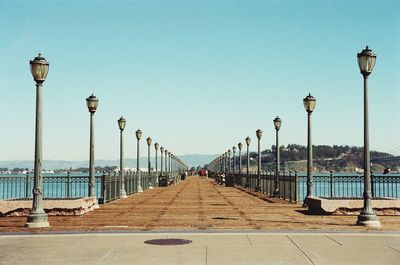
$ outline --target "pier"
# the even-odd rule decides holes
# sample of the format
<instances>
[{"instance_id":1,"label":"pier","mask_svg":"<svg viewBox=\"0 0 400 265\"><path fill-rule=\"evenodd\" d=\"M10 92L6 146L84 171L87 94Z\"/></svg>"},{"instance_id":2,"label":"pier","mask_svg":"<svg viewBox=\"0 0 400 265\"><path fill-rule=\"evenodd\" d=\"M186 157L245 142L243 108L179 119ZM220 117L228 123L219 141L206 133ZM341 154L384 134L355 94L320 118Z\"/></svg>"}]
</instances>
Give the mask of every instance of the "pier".
<instances>
[{"instance_id":1,"label":"pier","mask_svg":"<svg viewBox=\"0 0 400 265\"><path fill-rule=\"evenodd\" d=\"M93 231L218 231L234 231L241 230L262 231L266 230L271 231L296 230L301 231L367 231L371 228L355 225L356 215L348 216L322 215L309 215L302 205L273 197L241 187L227 187L216 183L214 179L192 176L176 185L151 189L128 196L128 198L116 200L102 205L97 209L82 216L49 216L50 228L37 228L34 232L65 231L74 231L78 232ZM24 227L27 217L8 217L0 219L0 232L32 232L32 229ZM383 226L378 231L400 231L400 224L397 216L379 216Z\"/></svg>"}]
</instances>

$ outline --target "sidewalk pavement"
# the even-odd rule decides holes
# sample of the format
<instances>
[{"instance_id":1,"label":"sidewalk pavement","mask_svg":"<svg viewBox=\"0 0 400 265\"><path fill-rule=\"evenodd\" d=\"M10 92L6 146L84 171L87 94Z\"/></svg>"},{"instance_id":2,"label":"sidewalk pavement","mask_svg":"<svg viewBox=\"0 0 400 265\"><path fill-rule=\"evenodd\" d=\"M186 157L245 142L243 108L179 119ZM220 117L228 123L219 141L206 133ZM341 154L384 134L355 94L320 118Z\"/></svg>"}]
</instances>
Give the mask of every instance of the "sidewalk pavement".
<instances>
[{"instance_id":1,"label":"sidewalk pavement","mask_svg":"<svg viewBox=\"0 0 400 265\"><path fill-rule=\"evenodd\" d=\"M264 264L294 264L299 265L306 264L377 264L381 265L390 264L400 264L400 233L364 232L359 233L339 232L314 233L304 232L265 232L211 232L207 233L187 232L142 232L70 234L0 234L0 264L50 264L54 265L77 264L100 264L104 265L113 264L155 264L159 265L180 264L218 265L227 264L231 265L242 264L249 265ZM144 240L174 238L192 240L191 244L174 246L158 246L145 244Z\"/></svg>"}]
</instances>

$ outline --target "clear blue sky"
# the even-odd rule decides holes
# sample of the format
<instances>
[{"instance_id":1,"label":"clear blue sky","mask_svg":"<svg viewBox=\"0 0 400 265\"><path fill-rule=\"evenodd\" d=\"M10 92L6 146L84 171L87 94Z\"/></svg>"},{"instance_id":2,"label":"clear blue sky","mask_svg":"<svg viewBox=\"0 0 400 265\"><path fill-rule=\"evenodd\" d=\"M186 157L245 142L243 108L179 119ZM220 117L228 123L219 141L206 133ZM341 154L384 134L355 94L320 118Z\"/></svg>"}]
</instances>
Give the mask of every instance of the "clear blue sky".
<instances>
[{"instance_id":1,"label":"clear blue sky","mask_svg":"<svg viewBox=\"0 0 400 265\"><path fill-rule=\"evenodd\" d=\"M116 121L122 114L127 120L125 135L127 157L135 157L134 131L140 127L145 138L150 136L175 154L213 154L223 152L249 135L253 140L252 149L256 151L255 132L260 127L264 132L262 147L269 148L274 142L273 118L278 115L282 118L281 143L306 144L306 114L301 100L310 92L318 99L313 118L313 144L363 145L363 109L362 78L356 62L356 54L369 45L377 55L377 64L369 79L370 93L370 135L371 149L389 151L399 145L400 88L398 84L400 59L400 1L255 1L13 1L1 0L0 5L0 122L1 126L0 149L0 160L33 159L34 149L35 87L29 69L29 61L41 52L50 63L50 70L44 85L44 159L88 160L89 118L85 98L93 92L99 99L99 106L96 116L96 159L116 159L119 155L119 132Z\"/></svg>"}]
</instances>

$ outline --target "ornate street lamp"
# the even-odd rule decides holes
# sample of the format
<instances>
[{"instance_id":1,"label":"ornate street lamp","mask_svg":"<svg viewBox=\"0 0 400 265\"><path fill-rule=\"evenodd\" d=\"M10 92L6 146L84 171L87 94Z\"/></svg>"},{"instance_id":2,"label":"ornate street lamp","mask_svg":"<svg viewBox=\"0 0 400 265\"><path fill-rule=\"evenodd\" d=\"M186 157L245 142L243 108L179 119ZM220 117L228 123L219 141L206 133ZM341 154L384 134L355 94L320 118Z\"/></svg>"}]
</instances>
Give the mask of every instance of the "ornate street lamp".
<instances>
[{"instance_id":1,"label":"ornate street lamp","mask_svg":"<svg viewBox=\"0 0 400 265\"><path fill-rule=\"evenodd\" d=\"M369 138L369 132L368 109L368 77L372 72L373 69L376 62L376 55L367 46L362 52L357 54L358 63L360 71L363 76L364 82L364 190L363 197L364 201L363 205L363 209L358 217L357 224L366 226L375 227L379 227L380 223L377 216L372 207L371 202L372 197L371 188L370 163Z\"/></svg>"},{"instance_id":2,"label":"ornate street lamp","mask_svg":"<svg viewBox=\"0 0 400 265\"><path fill-rule=\"evenodd\" d=\"M165 168L165 173L168 177L169 172L168 171L168 151L166 148L164 152L165 152L165 166L164 164Z\"/></svg>"},{"instance_id":3,"label":"ornate street lamp","mask_svg":"<svg viewBox=\"0 0 400 265\"><path fill-rule=\"evenodd\" d=\"M231 151L229 148L227 152L228 154L228 173L231 173L232 169L231 168Z\"/></svg>"},{"instance_id":4,"label":"ornate street lamp","mask_svg":"<svg viewBox=\"0 0 400 265\"><path fill-rule=\"evenodd\" d=\"M239 173L241 176L242 172L242 159L241 155L242 143L240 143L242 142L238 143L239 155Z\"/></svg>"},{"instance_id":5,"label":"ornate street lamp","mask_svg":"<svg viewBox=\"0 0 400 265\"><path fill-rule=\"evenodd\" d=\"M256 131L256 135L258 140L258 161L257 184L256 191L260 192L261 190L261 155L260 144L260 140L262 136L263 132L263 131L259 129Z\"/></svg>"},{"instance_id":6,"label":"ornate street lamp","mask_svg":"<svg viewBox=\"0 0 400 265\"><path fill-rule=\"evenodd\" d=\"M224 155L224 171L225 175L226 175L228 171L227 168L227 164L228 166L227 161L227 152L225 152Z\"/></svg>"},{"instance_id":7,"label":"ornate street lamp","mask_svg":"<svg viewBox=\"0 0 400 265\"><path fill-rule=\"evenodd\" d=\"M148 146L148 173L150 177L151 166L150 155L150 147L152 143L152 141L151 137L149 137L146 139Z\"/></svg>"},{"instance_id":8,"label":"ornate street lamp","mask_svg":"<svg viewBox=\"0 0 400 265\"><path fill-rule=\"evenodd\" d=\"M232 147L233 155L233 173L236 173L236 164L235 161L236 163L235 158L236 146L234 146Z\"/></svg>"},{"instance_id":9,"label":"ornate street lamp","mask_svg":"<svg viewBox=\"0 0 400 265\"><path fill-rule=\"evenodd\" d=\"M220 174L224 173L223 172L223 155L220 155L219 159L220 167Z\"/></svg>"},{"instance_id":10,"label":"ornate street lamp","mask_svg":"<svg viewBox=\"0 0 400 265\"><path fill-rule=\"evenodd\" d=\"M307 129L308 135L307 148L308 152L307 159L307 194L305 199L304 200L303 206L307 206L307 199L313 197L313 186L312 165L312 147L311 126L311 115L315 107L316 103L316 99L310 94L304 98L303 101L304 107L308 114L308 131Z\"/></svg>"},{"instance_id":11,"label":"ornate street lamp","mask_svg":"<svg viewBox=\"0 0 400 265\"><path fill-rule=\"evenodd\" d=\"M172 158L173 154L169 152L169 170L171 173L172 174L173 173L172 166Z\"/></svg>"},{"instance_id":12,"label":"ornate street lamp","mask_svg":"<svg viewBox=\"0 0 400 265\"><path fill-rule=\"evenodd\" d=\"M125 117L124 119L122 115L120 119L118 119L118 124L120 131L120 175L121 183L120 194L121 198L127 198L127 194L125 188L124 170L123 161L123 131L125 128L126 122Z\"/></svg>"},{"instance_id":13,"label":"ornate street lamp","mask_svg":"<svg viewBox=\"0 0 400 265\"><path fill-rule=\"evenodd\" d=\"M251 138L250 137L246 137L245 141L247 146L247 163L246 174L247 174L246 178L246 182L245 187L249 187L250 186L249 179L249 169L250 159L249 150L249 146L251 142Z\"/></svg>"},{"instance_id":14,"label":"ornate street lamp","mask_svg":"<svg viewBox=\"0 0 400 265\"><path fill-rule=\"evenodd\" d=\"M158 154L159 144L157 143L154 144L155 152L155 168L157 174L158 172L158 163L157 158Z\"/></svg>"},{"instance_id":15,"label":"ornate street lamp","mask_svg":"<svg viewBox=\"0 0 400 265\"><path fill-rule=\"evenodd\" d=\"M94 156L94 115L97 109L98 105L98 100L93 94L87 98L86 99L87 106L90 113L90 139L89 170L89 192L88 196L91 197L95 197L95 177Z\"/></svg>"},{"instance_id":16,"label":"ornate street lamp","mask_svg":"<svg viewBox=\"0 0 400 265\"><path fill-rule=\"evenodd\" d=\"M171 152L168 151L167 162L167 170L170 176L171 173Z\"/></svg>"},{"instance_id":17,"label":"ornate street lamp","mask_svg":"<svg viewBox=\"0 0 400 265\"><path fill-rule=\"evenodd\" d=\"M163 159L164 147L161 147L160 150L161 155L160 156L160 163L161 161L160 168L160 176L164 175L163 174Z\"/></svg>"},{"instance_id":18,"label":"ornate street lamp","mask_svg":"<svg viewBox=\"0 0 400 265\"><path fill-rule=\"evenodd\" d=\"M279 182L280 158L279 139L279 130L281 126L281 119L277 116L273 121L276 132L276 148L275 152L276 158L275 179L275 187L274 194L272 194L276 197L279 197Z\"/></svg>"},{"instance_id":19,"label":"ornate street lamp","mask_svg":"<svg viewBox=\"0 0 400 265\"><path fill-rule=\"evenodd\" d=\"M49 64L44 57L43 58L40 53L30 63L31 73L36 83L36 110L35 133L35 144L34 167L34 178L33 199L32 209L27 219L27 223L25 225L32 228L41 227L49 227L48 219L47 215L44 211L43 206L42 167L42 85L47 76L49 68Z\"/></svg>"},{"instance_id":20,"label":"ornate street lamp","mask_svg":"<svg viewBox=\"0 0 400 265\"><path fill-rule=\"evenodd\" d=\"M137 170L138 188L138 192L143 192L143 190L141 184L141 180L140 163L139 164L140 157L139 142L142 136L142 131L139 129L138 129L135 134L136 134L137 142Z\"/></svg>"}]
</instances>

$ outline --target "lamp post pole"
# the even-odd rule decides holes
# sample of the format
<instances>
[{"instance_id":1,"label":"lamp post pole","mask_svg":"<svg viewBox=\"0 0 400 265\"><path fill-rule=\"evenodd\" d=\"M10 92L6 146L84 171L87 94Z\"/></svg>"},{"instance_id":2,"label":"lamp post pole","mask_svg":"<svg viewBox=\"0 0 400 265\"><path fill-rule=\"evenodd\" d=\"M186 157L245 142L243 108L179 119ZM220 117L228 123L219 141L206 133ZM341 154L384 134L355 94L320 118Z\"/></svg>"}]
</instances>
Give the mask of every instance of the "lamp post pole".
<instances>
[{"instance_id":1,"label":"lamp post pole","mask_svg":"<svg viewBox=\"0 0 400 265\"><path fill-rule=\"evenodd\" d=\"M95 197L95 182L94 175L95 177L94 156L94 115L97 109L98 104L98 100L93 94L87 98L86 99L87 104L89 112L90 112L90 141L89 162L89 192L88 196L91 197Z\"/></svg>"},{"instance_id":2,"label":"lamp post pole","mask_svg":"<svg viewBox=\"0 0 400 265\"><path fill-rule=\"evenodd\" d=\"M165 151L165 166L164 164L165 168L165 173L168 177L169 174L167 165L168 165L168 152L166 148Z\"/></svg>"},{"instance_id":3,"label":"lamp post pole","mask_svg":"<svg viewBox=\"0 0 400 265\"><path fill-rule=\"evenodd\" d=\"M249 137L248 136L245 140L247 147L247 159L246 174L247 174L246 177L246 185L244 186L248 187L250 186L249 179L249 167L250 161L249 150L249 146L251 142L251 138Z\"/></svg>"},{"instance_id":4,"label":"lamp post pole","mask_svg":"<svg viewBox=\"0 0 400 265\"><path fill-rule=\"evenodd\" d=\"M219 166L220 174L222 174L223 170L223 159L222 154L219 158Z\"/></svg>"},{"instance_id":5,"label":"lamp post pole","mask_svg":"<svg viewBox=\"0 0 400 265\"><path fill-rule=\"evenodd\" d=\"M262 130L258 129L256 132L256 134L258 141L258 163L257 180L257 184L256 191L260 192L261 190L261 155L260 144L260 140L262 136L263 133Z\"/></svg>"},{"instance_id":6,"label":"lamp post pole","mask_svg":"<svg viewBox=\"0 0 400 265\"><path fill-rule=\"evenodd\" d=\"M161 162L160 167L160 176L164 175L163 174L163 159L164 147L161 147L160 150L161 155L160 156L160 164Z\"/></svg>"},{"instance_id":7,"label":"lamp post pole","mask_svg":"<svg viewBox=\"0 0 400 265\"><path fill-rule=\"evenodd\" d=\"M125 188L124 170L123 161L123 131L125 127L126 123L126 121L121 115L121 117L118 121L118 123L120 131L120 179L121 183L120 194L121 198L127 198L127 194Z\"/></svg>"},{"instance_id":8,"label":"lamp post pole","mask_svg":"<svg viewBox=\"0 0 400 265\"><path fill-rule=\"evenodd\" d=\"M272 194L276 197L279 197L279 182L280 158L279 139L279 130L281 126L281 120L278 116L273 120L276 132L276 148L275 152L276 158L275 179L275 187L274 194Z\"/></svg>"},{"instance_id":9,"label":"lamp post pole","mask_svg":"<svg viewBox=\"0 0 400 265\"><path fill-rule=\"evenodd\" d=\"M173 165L173 155L171 152L169 155L169 167L172 177L174 172Z\"/></svg>"},{"instance_id":10,"label":"lamp post pole","mask_svg":"<svg viewBox=\"0 0 400 265\"><path fill-rule=\"evenodd\" d=\"M240 143L242 142L238 143L239 155L239 173L241 176L242 172L242 159L241 155L242 143Z\"/></svg>"},{"instance_id":11,"label":"lamp post pole","mask_svg":"<svg viewBox=\"0 0 400 265\"><path fill-rule=\"evenodd\" d=\"M373 209L371 204L372 196L371 188L370 161L369 138L369 131L368 108L368 78L373 69L376 62L376 55L367 46L362 52L357 54L358 63L359 65L360 71L363 76L364 82L364 180L363 205L363 209L358 217L357 221L357 225L361 225L371 227L380 227L380 222Z\"/></svg>"},{"instance_id":12,"label":"lamp post pole","mask_svg":"<svg viewBox=\"0 0 400 265\"><path fill-rule=\"evenodd\" d=\"M139 142L142 136L142 132L139 128L136 132L137 144L137 172L138 188L138 192L143 192L143 190L141 184L141 180L140 163L139 164L140 157Z\"/></svg>"},{"instance_id":13,"label":"lamp post pole","mask_svg":"<svg viewBox=\"0 0 400 265\"><path fill-rule=\"evenodd\" d=\"M32 228L49 227L48 218L47 214L44 212L43 205L42 168L42 98L42 85L48 73L49 68L49 64L41 54L40 54L31 61L30 60L31 72L36 84L36 109L35 132L35 142L34 181L33 196L32 209L27 219L25 226Z\"/></svg>"},{"instance_id":14,"label":"lamp post pole","mask_svg":"<svg viewBox=\"0 0 400 265\"><path fill-rule=\"evenodd\" d=\"M157 159L158 154L159 144L157 143L154 144L155 150L155 165L156 177L156 181L157 185L159 183L158 176L158 160L157 162L158 158Z\"/></svg>"},{"instance_id":15,"label":"lamp post pole","mask_svg":"<svg viewBox=\"0 0 400 265\"><path fill-rule=\"evenodd\" d=\"M236 163L235 158L236 146L234 146L232 147L233 155L233 172L235 175L236 171Z\"/></svg>"},{"instance_id":16,"label":"lamp post pole","mask_svg":"<svg viewBox=\"0 0 400 265\"><path fill-rule=\"evenodd\" d=\"M313 197L313 186L312 165L312 145L311 124L311 115L315 107L316 103L316 99L310 94L304 98L303 101L304 106L306 111L307 111L308 122L307 137L307 170L307 194L304 200L303 206L307 206L307 201L308 199Z\"/></svg>"},{"instance_id":17,"label":"lamp post pole","mask_svg":"<svg viewBox=\"0 0 400 265\"><path fill-rule=\"evenodd\" d=\"M151 137L148 137L146 140L148 147L148 173L147 178L148 176L149 187L152 187L153 183L151 183L151 166L150 149L152 141Z\"/></svg>"},{"instance_id":18,"label":"lamp post pole","mask_svg":"<svg viewBox=\"0 0 400 265\"><path fill-rule=\"evenodd\" d=\"M226 159L227 155L226 151L224 154L224 172L225 176L228 171L227 168L226 164L227 165Z\"/></svg>"},{"instance_id":19,"label":"lamp post pole","mask_svg":"<svg viewBox=\"0 0 400 265\"><path fill-rule=\"evenodd\" d=\"M228 173L231 173L232 169L231 168L231 151L229 148L227 152L228 152Z\"/></svg>"},{"instance_id":20,"label":"lamp post pole","mask_svg":"<svg viewBox=\"0 0 400 265\"><path fill-rule=\"evenodd\" d=\"M148 146L148 173L150 177L151 166L150 155L150 148L152 141L151 137L149 137L146 139Z\"/></svg>"}]
</instances>

